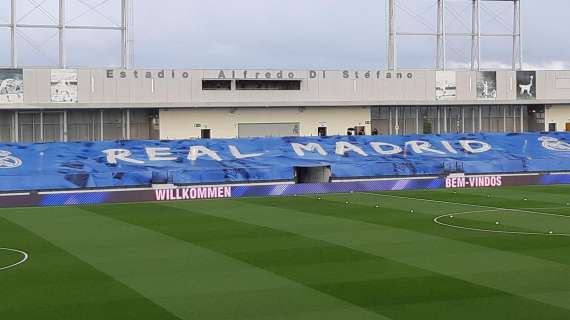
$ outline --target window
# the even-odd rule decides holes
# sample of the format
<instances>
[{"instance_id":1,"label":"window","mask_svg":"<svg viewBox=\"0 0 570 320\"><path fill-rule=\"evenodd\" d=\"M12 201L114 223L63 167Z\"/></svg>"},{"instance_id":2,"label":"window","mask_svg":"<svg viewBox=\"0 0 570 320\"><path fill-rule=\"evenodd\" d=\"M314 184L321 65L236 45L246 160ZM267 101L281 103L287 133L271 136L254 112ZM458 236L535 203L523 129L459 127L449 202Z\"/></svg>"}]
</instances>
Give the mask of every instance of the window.
<instances>
[{"instance_id":1,"label":"window","mask_svg":"<svg viewBox=\"0 0 570 320\"><path fill-rule=\"evenodd\" d=\"M447 121L446 125L447 133L463 133L463 114L461 106L453 106L446 109L446 121Z\"/></svg>"},{"instance_id":2,"label":"window","mask_svg":"<svg viewBox=\"0 0 570 320\"><path fill-rule=\"evenodd\" d=\"M301 80L236 80L236 89L239 90L301 90Z\"/></svg>"},{"instance_id":3,"label":"window","mask_svg":"<svg viewBox=\"0 0 570 320\"><path fill-rule=\"evenodd\" d=\"M464 118L463 122L464 126L464 131L467 133L472 133L479 132L479 119L480 121L479 114L479 106L474 106L472 107L463 107L462 114L463 112Z\"/></svg>"},{"instance_id":4,"label":"window","mask_svg":"<svg viewBox=\"0 0 570 320\"><path fill-rule=\"evenodd\" d=\"M32 113L19 113L18 117L19 121L19 138L20 142L28 143L35 142L41 142L41 112L34 112Z\"/></svg>"},{"instance_id":5,"label":"window","mask_svg":"<svg viewBox=\"0 0 570 320\"><path fill-rule=\"evenodd\" d=\"M43 112L43 142L54 142L63 141L63 117L61 112Z\"/></svg>"},{"instance_id":6,"label":"window","mask_svg":"<svg viewBox=\"0 0 570 320\"><path fill-rule=\"evenodd\" d=\"M129 115L130 139L133 140L145 140L157 138L158 135L157 130L158 118L158 114L156 110L139 109L129 110L130 116Z\"/></svg>"},{"instance_id":7,"label":"window","mask_svg":"<svg viewBox=\"0 0 570 320\"><path fill-rule=\"evenodd\" d=\"M103 140L118 140L125 139L124 132L124 114L123 110L103 110Z\"/></svg>"},{"instance_id":8,"label":"window","mask_svg":"<svg viewBox=\"0 0 570 320\"><path fill-rule=\"evenodd\" d=\"M376 129L379 135L390 135L390 107L375 107L371 109L372 126L372 130Z\"/></svg>"},{"instance_id":9,"label":"window","mask_svg":"<svg viewBox=\"0 0 570 320\"><path fill-rule=\"evenodd\" d=\"M516 111L518 108L514 106L506 106L504 107L505 117L504 121L505 125L505 131L508 132L517 132L516 125Z\"/></svg>"},{"instance_id":10,"label":"window","mask_svg":"<svg viewBox=\"0 0 570 320\"><path fill-rule=\"evenodd\" d=\"M440 128L439 119L438 107L421 107L419 112L419 116L420 128L419 132L425 134L432 134L439 133Z\"/></svg>"},{"instance_id":11,"label":"window","mask_svg":"<svg viewBox=\"0 0 570 320\"><path fill-rule=\"evenodd\" d=\"M0 142L11 142L13 137L12 138L13 118L13 113L10 111L0 111Z\"/></svg>"},{"instance_id":12,"label":"window","mask_svg":"<svg viewBox=\"0 0 570 320\"><path fill-rule=\"evenodd\" d=\"M231 90L231 80L202 80L202 90Z\"/></svg>"},{"instance_id":13,"label":"window","mask_svg":"<svg viewBox=\"0 0 570 320\"><path fill-rule=\"evenodd\" d=\"M68 123L67 127L68 131L68 141L98 141L101 137L100 126L101 115L99 110L79 110L77 111L68 111L67 118Z\"/></svg>"}]
</instances>

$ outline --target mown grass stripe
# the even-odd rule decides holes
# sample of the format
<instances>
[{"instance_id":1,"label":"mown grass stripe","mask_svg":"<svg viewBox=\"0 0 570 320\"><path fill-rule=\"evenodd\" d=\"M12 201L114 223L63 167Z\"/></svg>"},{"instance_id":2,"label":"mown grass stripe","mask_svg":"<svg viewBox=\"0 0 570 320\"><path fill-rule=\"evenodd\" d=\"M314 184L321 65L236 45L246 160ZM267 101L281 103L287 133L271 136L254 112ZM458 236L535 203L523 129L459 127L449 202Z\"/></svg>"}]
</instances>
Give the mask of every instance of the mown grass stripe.
<instances>
[{"instance_id":1,"label":"mown grass stripe","mask_svg":"<svg viewBox=\"0 0 570 320\"><path fill-rule=\"evenodd\" d=\"M434 217L454 212L469 211L477 208L470 205L464 206L453 204L442 204L438 202L427 202L420 198L416 200L409 198L399 198L403 193L389 193L390 197L362 194L354 195L350 209L345 211L333 210L321 210L317 207L309 205L311 200L306 198L307 205L301 204L300 208L296 209L296 202L290 204L291 208L316 214L321 214L367 222L418 231L428 234L466 242L500 250L509 251L519 254L565 264L570 266L570 242L564 237L532 236L518 236L461 231L435 227L433 221ZM570 216L570 208L564 207L556 207L556 210L540 209L530 209L524 211ZM332 202L331 207L335 208L342 199L324 197L321 206L326 206L328 202ZM380 210L366 210L379 201L383 202ZM542 231L547 232L549 228L560 230L558 225L551 223L555 225L545 225ZM455 195L449 192L453 202L462 200ZM409 208L416 208L416 215L409 215ZM523 229L514 227L514 229L531 232L537 229ZM564 220L560 223L567 230L568 221ZM488 202L479 202L478 205L488 205ZM556 206L558 203L551 203L550 206ZM251 200L254 201L264 201L261 199ZM403 195L407 197L407 193Z\"/></svg>"},{"instance_id":2,"label":"mown grass stripe","mask_svg":"<svg viewBox=\"0 0 570 320\"><path fill-rule=\"evenodd\" d=\"M113 319L121 320L130 319L141 319L137 315L143 314L150 319L172 320L177 318L159 306L130 288L81 261L69 253L35 234L3 218L9 210L1 210L0 215L0 244L7 246L24 248L34 256L25 263L11 270L0 272L0 318L5 319L84 319L88 320ZM29 210L14 210L12 214L27 215Z\"/></svg>"},{"instance_id":3,"label":"mown grass stripe","mask_svg":"<svg viewBox=\"0 0 570 320\"><path fill-rule=\"evenodd\" d=\"M570 300L570 279L565 275L570 274L570 268L565 265L504 251L490 249L484 247L404 229L372 224L352 220L272 207L262 206L241 201L233 201L231 210L218 208L216 204L204 202L200 204L201 208L197 209L198 204L192 204L191 208L210 215L285 231L343 246L371 254L389 258L413 266L528 298L535 298L542 302L570 310L570 305L560 302L564 299ZM529 278L524 282L520 281L520 274L528 275L534 273L546 276ZM183 207L190 204L178 203L173 206Z\"/></svg>"},{"instance_id":4,"label":"mown grass stripe","mask_svg":"<svg viewBox=\"0 0 570 320\"><path fill-rule=\"evenodd\" d=\"M360 306L395 319L408 319L429 318L430 314L439 314L449 305L460 303L464 308L455 312L447 312L438 319L468 318L465 313L491 319L500 319L520 313L520 319L540 314L555 317L569 314L563 310L493 289L449 277L344 247L270 228L257 226L209 214L224 209L211 203L203 202L171 206L154 205L155 209L151 209L147 204L132 211L111 211L98 207L90 208L93 212L169 235L221 253L266 270ZM485 310L488 301L499 301L508 308L500 310ZM232 215L239 216L243 212L232 204ZM524 305L524 311L518 307L516 313L514 306ZM202 205L206 205L208 213L204 213ZM161 212L159 219L154 212ZM465 304L458 301L470 301Z\"/></svg>"},{"instance_id":5,"label":"mown grass stripe","mask_svg":"<svg viewBox=\"0 0 570 320\"><path fill-rule=\"evenodd\" d=\"M193 244L148 229L95 214L87 208L59 208L50 212L43 210L25 210L2 213L5 218L39 235L136 291L181 319L247 319L266 318L311 319L318 313L329 319L386 319L378 315L271 273ZM97 207L110 212L137 210L137 206L116 206ZM161 213L151 206L152 214L159 218ZM144 314L138 319L146 319Z\"/></svg>"}]
</instances>

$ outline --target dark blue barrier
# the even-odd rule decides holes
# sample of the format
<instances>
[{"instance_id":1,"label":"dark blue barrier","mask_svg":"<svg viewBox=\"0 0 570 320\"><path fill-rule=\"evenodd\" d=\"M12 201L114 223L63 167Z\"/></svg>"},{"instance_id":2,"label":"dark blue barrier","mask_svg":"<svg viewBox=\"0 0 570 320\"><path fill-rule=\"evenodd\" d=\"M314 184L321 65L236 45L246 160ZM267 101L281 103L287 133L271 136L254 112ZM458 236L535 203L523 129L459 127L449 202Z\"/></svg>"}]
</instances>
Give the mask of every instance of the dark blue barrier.
<instances>
[{"instance_id":1,"label":"dark blue barrier","mask_svg":"<svg viewBox=\"0 0 570 320\"><path fill-rule=\"evenodd\" d=\"M453 172L462 172L475 174L488 173L570 171L570 133L526 133L521 134L472 134L385 136L354 136L265 138L205 140L80 142L32 144L0 144L0 191L144 186L153 183L195 184L289 180L294 179L294 166L330 166L334 178L441 175Z\"/></svg>"}]
</instances>

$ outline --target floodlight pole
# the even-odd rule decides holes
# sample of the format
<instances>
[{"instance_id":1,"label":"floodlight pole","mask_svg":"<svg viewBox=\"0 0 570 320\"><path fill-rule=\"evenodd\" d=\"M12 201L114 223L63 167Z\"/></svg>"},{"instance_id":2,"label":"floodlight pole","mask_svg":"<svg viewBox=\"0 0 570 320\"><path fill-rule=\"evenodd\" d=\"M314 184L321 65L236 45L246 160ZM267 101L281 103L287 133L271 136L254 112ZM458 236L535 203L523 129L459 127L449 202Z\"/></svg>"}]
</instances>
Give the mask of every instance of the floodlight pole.
<instances>
[{"instance_id":1,"label":"floodlight pole","mask_svg":"<svg viewBox=\"0 0 570 320\"><path fill-rule=\"evenodd\" d=\"M480 45L481 39L480 24L480 0L473 0L472 17L472 34L471 57L471 70L480 70Z\"/></svg>"},{"instance_id":2,"label":"floodlight pole","mask_svg":"<svg viewBox=\"0 0 570 320\"><path fill-rule=\"evenodd\" d=\"M512 69L514 70L522 70L522 52L521 29L521 13L520 0L514 0L514 10L513 19L514 17L513 26L513 46Z\"/></svg>"},{"instance_id":3,"label":"floodlight pole","mask_svg":"<svg viewBox=\"0 0 570 320\"><path fill-rule=\"evenodd\" d=\"M130 50L129 46L130 42L129 35L130 30L129 29L129 18L130 20L129 12L130 8L129 7L130 4L128 0L121 0L121 9L122 13L121 24L121 67L125 69L130 67Z\"/></svg>"},{"instance_id":4,"label":"floodlight pole","mask_svg":"<svg viewBox=\"0 0 570 320\"><path fill-rule=\"evenodd\" d=\"M481 39L491 37L512 38L513 42L512 46L512 70L520 70L523 66L522 39L521 20L521 0L502 0L512 2L514 7L513 16L513 32L503 33L481 33L481 11L484 0L468 0L472 2L472 29L470 33L459 33L447 32L445 22L446 0L435 0L437 3L437 30L434 32L398 32L396 25L396 14L397 0L388 0L388 66L391 71L397 68L397 49L396 42L398 36L434 36L436 39L436 70L446 70L446 40L447 36L471 37L471 53L470 64L471 70L481 70Z\"/></svg>"},{"instance_id":5,"label":"floodlight pole","mask_svg":"<svg viewBox=\"0 0 570 320\"><path fill-rule=\"evenodd\" d=\"M17 57L16 38L16 29L17 25L16 16L16 0L11 0L11 6L10 33L11 37L10 41L11 45L11 67L15 69L18 65Z\"/></svg>"},{"instance_id":6,"label":"floodlight pole","mask_svg":"<svg viewBox=\"0 0 570 320\"><path fill-rule=\"evenodd\" d=\"M445 0L438 0L437 3L437 43L436 66L437 70L446 70L446 47L445 49L446 44L445 37L446 39L445 22Z\"/></svg>"},{"instance_id":7,"label":"floodlight pole","mask_svg":"<svg viewBox=\"0 0 570 320\"><path fill-rule=\"evenodd\" d=\"M65 9L65 0L59 0L59 21L58 25L59 41L59 68L66 68L65 42L65 29L66 23L65 18L66 20Z\"/></svg>"},{"instance_id":8,"label":"floodlight pole","mask_svg":"<svg viewBox=\"0 0 570 320\"><path fill-rule=\"evenodd\" d=\"M95 25L79 25L69 24L73 19L69 22L66 12L66 5L70 1L62 0L57 0L58 6L57 21L48 24L26 23L19 23L17 15L17 3L24 1L22 0L9 0L10 8L9 12L10 16L10 20L5 23L0 23L0 29L4 29L10 31L10 67L15 68L20 66L18 59L18 48L17 35L19 30L34 29L48 29L56 31L58 37L57 41L58 49L58 53L57 62L49 65L54 67L65 68L68 66L66 44L66 30L109 30L121 32L121 60L120 65L124 68L129 68L131 63L132 50L131 28L132 18L130 13L132 9L132 2L129 0L121 0L121 21L120 25L99 26ZM45 9L42 7L46 1L38 1L31 10L30 13L36 10L42 10L45 14ZM80 1L90 9L100 14L95 7ZM52 38L50 37L46 42Z\"/></svg>"},{"instance_id":9,"label":"floodlight pole","mask_svg":"<svg viewBox=\"0 0 570 320\"><path fill-rule=\"evenodd\" d=\"M389 0L388 11L388 30L389 34L388 39L388 68L391 70L395 70L397 67L397 59L396 36L396 23L395 19L396 7L396 0Z\"/></svg>"}]
</instances>

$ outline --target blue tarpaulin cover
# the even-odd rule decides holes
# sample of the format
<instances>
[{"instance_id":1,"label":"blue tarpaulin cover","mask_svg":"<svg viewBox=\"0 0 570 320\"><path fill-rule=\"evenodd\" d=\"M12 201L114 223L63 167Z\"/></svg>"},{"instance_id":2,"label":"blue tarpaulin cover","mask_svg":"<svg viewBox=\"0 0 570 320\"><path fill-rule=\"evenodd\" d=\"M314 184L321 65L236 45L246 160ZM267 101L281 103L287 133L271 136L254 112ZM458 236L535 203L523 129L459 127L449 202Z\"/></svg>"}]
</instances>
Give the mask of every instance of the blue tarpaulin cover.
<instances>
[{"instance_id":1,"label":"blue tarpaulin cover","mask_svg":"<svg viewBox=\"0 0 570 320\"><path fill-rule=\"evenodd\" d=\"M294 179L294 167L305 166L330 166L334 178L438 175L456 171L473 174L525 172L570 171L570 133L514 133L510 134L457 134L435 135L299 137L162 141L119 141L19 144L0 144L0 191L91 188L96 187L119 187L148 185L152 183L197 184L205 183L250 182Z\"/></svg>"}]
</instances>

